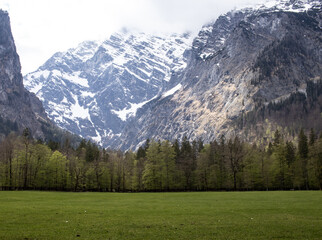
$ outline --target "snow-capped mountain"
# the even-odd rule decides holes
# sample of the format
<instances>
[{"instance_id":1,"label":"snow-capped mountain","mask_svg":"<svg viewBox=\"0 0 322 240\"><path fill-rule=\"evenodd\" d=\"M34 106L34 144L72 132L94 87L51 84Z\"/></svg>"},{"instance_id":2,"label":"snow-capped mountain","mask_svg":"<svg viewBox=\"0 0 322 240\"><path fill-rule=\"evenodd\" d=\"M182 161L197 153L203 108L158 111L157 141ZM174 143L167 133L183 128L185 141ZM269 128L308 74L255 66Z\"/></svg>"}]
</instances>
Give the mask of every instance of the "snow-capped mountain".
<instances>
[{"instance_id":1,"label":"snow-capped mountain","mask_svg":"<svg viewBox=\"0 0 322 240\"><path fill-rule=\"evenodd\" d=\"M242 128L248 120L243 117L254 110L257 115L258 108L290 98L292 94L303 93L308 98L307 86L321 82L321 29L322 23L321 2L316 0L273 0L261 5L231 11L203 27L191 45L190 35L153 36L141 33L133 33L126 31L114 34L105 42L84 42L76 48L55 55L36 71L25 76L25 85L41 99L48 114L58 125L86 138L90 138L105 146L126 149L135 149L148 138L174 140L187 136L190 140L201 138L207 143L223 135L235 134L250 135ZM259 127L262 132L266 131L265 125L280 124L267 121ZM236 121L242 118L241 129L236 128ZM314 109L319 109L322 104L318 102Z\"/></svg>"},{"instance_id":2,"label":"snow-capped mountain","mask_svg":"<svg viewBox=\"0 0 322 240\"><path fill-rule=\"evenodd\" d=\"M307 90L308 85L321 83L322 64L321 53L322 19L321 2L314 0L281 0L267 2L261 5L235 10L221 16L215 21L204 26L193 42L186 67L177 81L179 85L168 94L160 96L142 107L124 129L119 138L115 138L112 146L127 149L135 149L147 139L182 139L184 135L191 140L202 138L206 143L218 138L223 134L227 136L240 134L242 138L251 136L250 130L243 129L245 122L252 121L257 135L271 133L270 125L284 127L278 122L270 122L269 117L265 115L265 106L288 99L295 94L304 94L302 98L308 97ZM291 123L298 119L287 118L287 112L279 115L278 121L283 115L284 126L291 134L306 123L304 115L296 126ZM299 104L298 110L305 108L306 115L312 109L317 109L310 118L312 123L320 118L319 106L322 107L321 98L308 108L305 103ZM236 128L236 120L242 118L241 124ZM256 116L264 120L258 125ZM253 115L242 117L253 110ZM292 107L288 106L287 111L291 111ZM316 100L320 93L315 93Z\"/></svg>"},{"instance_id":3,"label":"snow-capped mountain","mask_svg":"<svg viewBox=\"0 0 322 240\"><path fill-rule=\"evenodd\" d=\"M269 14L281 12L285 12L302 13L307 11L311 9L321 9L321 2L318 0L269 0L265 2L265 3L247 7L242 9L236 9L225 14L221 16L213 22L207 24L203 27L194 41L194 48L200 50L200 58L205 59L210 58L216 54L219 50L223 48L227 38L231 33L232 28L236 27L242 21L248 22L247 21L250 16L260 15L265 13ZM257 23L263 27L267 27L269 23L264 21ZM272 31L276 31L277 23L275 21L271 27ZM214 26L216 28L214 31Z\"/></svg>"},{"instance_id":4,"label":"snow-capped mountain","mask_svg":"<svg viewBox=\"0 0 322 240\"><path fill-rule=\"evenodd\" d=\"M186 58L185 51L191 43L191 38L189 34L178 34L155 36L142 33L134 33L126 30L110 35L110 38L102 42L89 41L81 43L78 47L54 54L49 60L36 71L28 74L23 78L26 88L37 95L42 101L48 116L59 126L83 137L92 139L104 146L108 146L110 139L120 133L129 118L134 117L138 108L172 86L171 77L176 78L186 66Z\"/></svg>"}]
</instances>

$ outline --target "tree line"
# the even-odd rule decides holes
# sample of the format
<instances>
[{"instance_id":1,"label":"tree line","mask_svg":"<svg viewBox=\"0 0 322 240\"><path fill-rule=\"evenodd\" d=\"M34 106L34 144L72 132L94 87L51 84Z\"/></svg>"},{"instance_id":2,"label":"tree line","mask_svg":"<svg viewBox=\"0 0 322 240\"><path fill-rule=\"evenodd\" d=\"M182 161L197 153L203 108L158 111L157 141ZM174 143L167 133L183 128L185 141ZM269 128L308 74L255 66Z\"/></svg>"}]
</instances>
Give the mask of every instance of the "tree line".
<instances>
[{"instance_id":1,"label":"tree line","mask_svg":"<svg viewBox=\"0 0 322 240\"><path fill-rule=\"evenodd\" d=\"M312 128L308 136L302 129L294 141L286 141L277 129L272 140L267 146L253 144L242 141L238 136L227 139L223 136L218 140L205 145L201 140L190 142L185 136L181 142L157 141L149 140L135 152L129 151L125 152L103 149L89 141L82 140L77 148L73 148L67 138L61 143L50 141L46 143L32 139L27 128L20 137L11 133L0 144L0 190L31 190L84 191L115 191L119 192L162 191L257 190L322 189L322 133L319 138Z\"/></svg>"}]
</instances>

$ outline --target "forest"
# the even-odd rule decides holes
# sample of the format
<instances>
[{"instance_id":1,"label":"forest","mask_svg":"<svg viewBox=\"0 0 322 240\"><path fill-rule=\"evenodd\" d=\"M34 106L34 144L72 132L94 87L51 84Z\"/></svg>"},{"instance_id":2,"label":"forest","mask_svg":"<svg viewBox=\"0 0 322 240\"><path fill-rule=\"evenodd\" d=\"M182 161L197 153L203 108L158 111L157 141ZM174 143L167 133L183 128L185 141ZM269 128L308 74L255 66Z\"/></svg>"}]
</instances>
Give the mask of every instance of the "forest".
<instances>
[{"instance_id":1,"label":"forest","mask_svg":"<svg viewBox=\"0 0 322 240\"><path fill-rule=\"evenodd\" d=\"M10 134L0 143L0 190L30 190L63 191L99 191L122 192L159 191L206 191L297 190L322 189L322 134L318 137L313 128L307 134L302 129L293 141L286 141L280 131L276 130L272 141L265 145L258 145L245 142L236 136L227 140L224 136L217 140L205 145L201 140L190 142L185 136L180 144L178 140L172 141L159 141L149 140L135 152L129 151L125 152L103 149L88 141L82 140L77 148L72 147L68 138L62 143L50 141L46 143L31 138L29 130L25 129L22 135Z\"/></svg>"}]
</instances>

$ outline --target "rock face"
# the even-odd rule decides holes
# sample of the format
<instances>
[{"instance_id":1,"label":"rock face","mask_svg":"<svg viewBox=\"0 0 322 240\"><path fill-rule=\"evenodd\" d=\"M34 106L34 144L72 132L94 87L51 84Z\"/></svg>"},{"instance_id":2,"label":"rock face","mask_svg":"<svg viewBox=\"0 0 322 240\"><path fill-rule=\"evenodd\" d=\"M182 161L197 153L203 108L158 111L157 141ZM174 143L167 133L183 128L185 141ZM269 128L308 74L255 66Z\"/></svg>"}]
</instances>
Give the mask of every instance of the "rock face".
<instances>
[{"instance_id":1,"label":"rock face","mask_svg":"<svg viewBox=\"0 0 322 240\"><path fill-rule=\"evenodd\" d=\"M76 48L63 52L56 53L42 66L36 71L25 76L24 81L28 90L34 93L41 99L50 118L61 127L86 138L92 139L106 147L110 144L111 139L118 136L128 121L135 116L137 110L147 102L160 94L163 90L167 90L172 87L186 65L186 56L184 52L191 40L189 34L160 36L153 36L141 33L132 33L124 29L122 32L113 34L108 40L101 42L83 42Z\"/></svg>"},{"instance_id":2,"label":"rock face","mask_svg":"<svg viewBox=\"0 0 322 240\"><path fill-rule=\"evenodd\" d=\"M235 128L235 121L245 114L272 103L287 99L297 93L306 94L307 86L313 83L321 82L321 37L322 25L321 2L316 0L276 0L254 7L229 12L219 17L216 21L204 26L190 46L188 35L155 36L125 31L114 34L105 42L84 42L77 47L62 53L57 53L36 71L25 76L25 83L28 89L41 99L50 118L60 126L83 137L92 139L106 147L129 149L135 149L148 138L174 140L186 136L191 140L202 138L206 143L223 135L244 134Z\"/></svg>"},{"instance_id":3,"label":"rock face","mask_svg":"<svg viewBox=\"0 0 322 240\"><path fill-rule=\"evenodd\" d=\"M143 106L136 115L127 125L119 137L114 139L112 146L127 149L134 149L141 144L148 138L161 139L182 139L185 134L190 140L201 138L206 142L219 138L222 134L235 134L235 129L231 123L242 114L262 105L287 98L294 92L306 92L307 83L321 81L322 24L321 1L299 0L286 1L282 0L252 8L243 9L230 12L218 18L214 23L204 26L195 40L190 51L187 66L180 76L176 81L176 88Z\"/></svg>"},{"instance_id":4,"label":"rock face","mask_svg":"<svg viewBox=\"0 0 322 240\"><path fill-rule=\"evenodd\" d=\"M0 10L0 116L3 124L15 123L13 125L15 129L8 129L11 130L15 130L22 131L23 129L28 127L35 138L44 138L44 134L42 128L43 125L51 126L52 124L49 119L48 119L40 101L35 95L28 92L23 85L23 78L21 74L21 68L18 54L17 54L15 45L11 30L9 17L7 12ZM2 137L6 132L1 131L0 134ZM5 129L5 126L1 126L1 130Z\"/></svg>"}]
</instances>

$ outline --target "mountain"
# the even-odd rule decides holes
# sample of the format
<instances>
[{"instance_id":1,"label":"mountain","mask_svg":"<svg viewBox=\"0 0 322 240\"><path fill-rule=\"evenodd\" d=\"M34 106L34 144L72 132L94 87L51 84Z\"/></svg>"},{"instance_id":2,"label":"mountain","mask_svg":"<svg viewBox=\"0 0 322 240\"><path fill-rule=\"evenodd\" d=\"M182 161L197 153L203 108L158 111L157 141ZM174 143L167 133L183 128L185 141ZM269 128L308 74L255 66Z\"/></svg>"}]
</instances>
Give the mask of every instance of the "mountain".
<instances>
[{"instance_id":1,"label":"mountain","mask_svg":"<svg viewBox=\"0 0 322 240\"><path fill-rule=\"evenodd\" d=\"M43 129L50 129L53 125L48 118L39 99L33 94L29 92L24 88L19 57L17 53L13 37L11 31L10 20L7 12L0 10L0 135L1 139L12 131L22 132L24 128L29 128L33 137L43 139L47 136Z\"/></svg>"},{"instance_id":2,"label":"mountain","mask_svg":"<svg viewBox=\"0 0 322 240\"><path fill-rule=\"evenodd\" d=\"M312 127L322 127L321 121L322 97L321 79L322 23L321 2L309 0L288 0L266 2L266 4L239 10L235 10L219 17L215 22L205 25L194 40L191 49L187 53L187 66L176 80L176 87L144 105L128 123L119 137L113 139L112 146L127 149L135 149L148 139L181 139L185 136L191 140L201 138L207 143L223 135L240 135L244 138L250 138L256 134L261 135L270 134L270 128L286 127L286 131L293 132L295 127L291 124L296 123L296 128L300 128L302 124L307 124L306 119L311 119ZM287 116L289 112L298 119L293 119ZM281 124L282 120L286 122L286 126ZM305 115L301 117L295 111ZM254 125L261 125L260 129ZM274 117L270 117L271 112Z\"/></svg>"},{"instance_id":3,"label":"mountain","mask_svg":"<svg viewBox=\"0 0 322 240\"><path fill-rule=\"evenodd\" d=\"M101 42L89 41L81 43L78 47L54 54L49 60L36 71L28 74L24 78L24 82L28 90L36 94L42 101L50 119L59 126L83 137L91 139L105 146L109 146L110 140L114 137L118 137L128 121L135 116L137 110L147 102L159 95L162 91L167 90L173 86L186 65L186 59L185 50L191 42L189 34L155 36L142 33L136 33L124 29L119 32L111 35L109 39Z\"/></svg>"}]
</instances>

